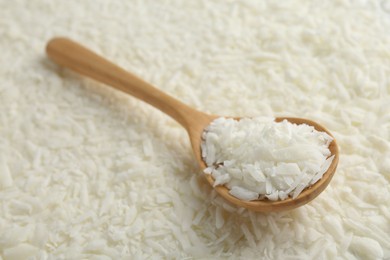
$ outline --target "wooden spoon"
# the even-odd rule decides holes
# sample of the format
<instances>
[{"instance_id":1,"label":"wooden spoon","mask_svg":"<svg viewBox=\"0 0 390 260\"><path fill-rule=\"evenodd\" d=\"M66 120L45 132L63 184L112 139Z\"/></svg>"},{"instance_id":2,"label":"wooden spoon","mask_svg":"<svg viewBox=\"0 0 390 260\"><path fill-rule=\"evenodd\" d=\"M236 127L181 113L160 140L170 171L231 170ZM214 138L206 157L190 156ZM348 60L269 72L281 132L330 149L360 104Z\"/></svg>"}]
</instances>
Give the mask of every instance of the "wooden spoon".
<instances>
[{"instance_id":1,"label":"wooden spoon","mask_svg":"<svg viewBox=\"0 0 390 260\"><path fill-rule=\"evenodd\" d=\"M148 103L170 116L182 125L188 132L194 154L201 168L204 169L206 166L201 156L201 136L204 129L208 124L219 116L211 115L196 110L190 107L166 94L134 75L117 66L77 43L65 38L54 38L47 44L46 51L49 57L58 64L127 93ZM244 201L236 198L229 194L229 190L224 186L216 186L215 188L218 193L228 201L240 207L243 207L254 211L267 212L289 210L305 204L312 200L322 192L329 183L335 172L339 158L338 148L335 139L329 146L331 154L335 156L328 170L319 181L310 187L305 189L297 198L293 199L289 198L281 201L257 200L253 201ZM313 126L316 130L325 132L331 136L330 132L322 126L317 123L310 120L300 118L278 117L275 121L281 121L285 119L292 123L299 124L307 124ZM211 175L205 174L206 178L211 185L215 182Z\"/></svg>"}]
</instances>

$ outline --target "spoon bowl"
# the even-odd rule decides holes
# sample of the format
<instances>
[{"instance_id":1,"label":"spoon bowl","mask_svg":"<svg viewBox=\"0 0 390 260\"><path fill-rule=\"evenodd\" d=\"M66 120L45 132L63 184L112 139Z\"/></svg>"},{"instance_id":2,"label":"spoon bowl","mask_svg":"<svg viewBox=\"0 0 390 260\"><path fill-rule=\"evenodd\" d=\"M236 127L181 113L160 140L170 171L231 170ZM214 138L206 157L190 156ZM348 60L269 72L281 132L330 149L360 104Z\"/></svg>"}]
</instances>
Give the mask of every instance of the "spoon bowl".
<instances>
[{"instance_id":1,"label":"spoon bowl","mask_svg":"<svg viewBox=\"0 0 390 260\"><path fill-rule=\"evenodd\" d=\"M187 130L195 157L199 164L202 170L207 167L201 156L201 150L202 134L205 128L215 119L220 116L206 114L194 109L166 94L134 75L126 71L79 44L67 38L54 38L46 45L46 52L51 59L58 64L79 73L111 86L119 90L129 94L146 102L170 116L183 126ZM305 204L312 200L322 192L328 185L336 170L339 158L338 148L334 138L329 147L331 154L335 156L328 170L318 182L307 188L295 199L290 198L280 201L261 200L245 201L239 199L229 194L229 189L224 186L216 186L215 188L218 193L228 201L237 206L246 208L250 210L262 212L271 212L289 210ZM307 119L287 117L278 117L274 120L278 122L285 119L292 123L299 124L307 124L313 126L316 130L326 132L328 135L333 136L326 128L315 122ZM205 174L207 180L213 187L214 179L210 174Z\"/></svg>"}]
</instances>

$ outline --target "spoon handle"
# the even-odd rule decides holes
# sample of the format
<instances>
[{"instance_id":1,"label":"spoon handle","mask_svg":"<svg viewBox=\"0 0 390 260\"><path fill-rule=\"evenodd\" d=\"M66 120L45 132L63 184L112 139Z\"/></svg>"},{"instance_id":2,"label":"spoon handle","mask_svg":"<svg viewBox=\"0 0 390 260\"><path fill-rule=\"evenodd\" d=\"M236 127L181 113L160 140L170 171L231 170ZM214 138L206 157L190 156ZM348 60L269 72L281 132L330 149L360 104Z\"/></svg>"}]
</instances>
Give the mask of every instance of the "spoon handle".
<instances>
[{"instance_id":1,"label":"spoon handle","mask_svg":"<svg viewBox=\"0 0 390 260\"><path fill-rule=\"evenodd\" d=\"M174 119L187 129L190 127L192 120L198 116L202 117L202 113L192 108L164 93L145 81L119 67L88 49L69 39L65 38L54 38L47 44L46 51L49 57L58 64L103 83L107 84L117 89L127 93L146 102L172 117Z\"/></svg>"}]
</instances>

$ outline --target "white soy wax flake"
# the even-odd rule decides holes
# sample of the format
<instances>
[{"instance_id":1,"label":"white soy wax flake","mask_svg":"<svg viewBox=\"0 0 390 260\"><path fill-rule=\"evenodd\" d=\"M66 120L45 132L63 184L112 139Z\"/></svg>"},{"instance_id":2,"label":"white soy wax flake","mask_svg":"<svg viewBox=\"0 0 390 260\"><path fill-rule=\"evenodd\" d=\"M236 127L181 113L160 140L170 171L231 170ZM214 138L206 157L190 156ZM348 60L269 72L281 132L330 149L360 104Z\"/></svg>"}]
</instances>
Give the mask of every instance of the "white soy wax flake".
<instances>
[{"instance_id":1,"label":"white soy wax flake","mask_svg":"<svg viewBox=\"0 0 390 260\"><path fill-rule=\"evenodd\" d=\"M256 192L251 191L247 189L238 186L234 186L230 189L229 193L235 197L236 197L243 200L254 200L258 198L259 196L260 195Z\"/></svg>"},{"instance_id":2,"label":"white soy wax flake","mask_svg":"<svg viewBox=\"0 0 390 260\"><path fill-rule=\"evenodd\" d=\"M213 167L208 167L203 170L203 172L207 174L211 174L213 170Z\"/></svg>"},{"instance_id":3,"label":"white soy wax flake","mask_svg":"<svg viewBox=\"0 0 390 260\"><path fill-rule=\"evenodd\" d=\"M264 117L248 118L237 120L222 117L213 121L205 130L202 135L202 156L207 166L204 172L212 175L215 180L214 186L225 185L230 189L229 194L243 200L253 200L261 198L266 198L273 201L286 199L290 197L295 198L307 187L319 181L332 163L334 156L329 157L331 153L328 146L334 139L326 133L317 131L314 127L304 124L294 124L287 121L275 122L273 118Z\"/></svg>"}]
</instances>

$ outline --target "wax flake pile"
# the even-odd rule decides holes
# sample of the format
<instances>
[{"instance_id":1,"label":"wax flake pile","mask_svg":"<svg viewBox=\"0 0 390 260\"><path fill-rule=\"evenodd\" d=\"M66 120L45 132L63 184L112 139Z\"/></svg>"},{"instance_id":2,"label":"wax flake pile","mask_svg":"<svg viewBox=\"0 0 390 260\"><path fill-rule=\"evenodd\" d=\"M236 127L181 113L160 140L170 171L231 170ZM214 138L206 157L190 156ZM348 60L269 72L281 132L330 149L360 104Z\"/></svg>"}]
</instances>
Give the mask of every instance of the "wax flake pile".
<instances>
[{"instance_id":1,"label":"wax flake pile","mask_svg":"<svg viewBox=\"0 0 390 260\"><path fill-rule=\"evenodd\" d=\"M318 131L306 124L294 124L287 121L275 122L273 118L257 117L258 118L236 120L221 117L213 121L205 130L202 136L202 156L207 166L204 172L212 175L215 180L214 186L225 185L230 189L230 194L242 200L268 199L273 201L286 199L290 197L295 198L306 188L320 180L329 167L334 157L329 150L329 145L333 139L327 133Z\"/></svg>"}]
</instances>

